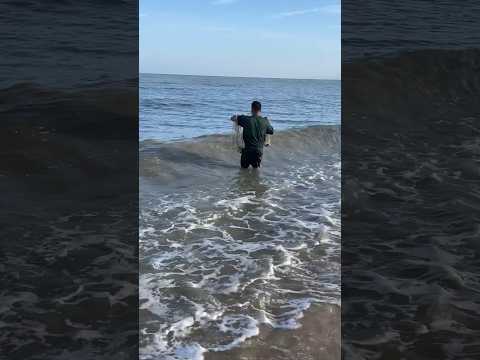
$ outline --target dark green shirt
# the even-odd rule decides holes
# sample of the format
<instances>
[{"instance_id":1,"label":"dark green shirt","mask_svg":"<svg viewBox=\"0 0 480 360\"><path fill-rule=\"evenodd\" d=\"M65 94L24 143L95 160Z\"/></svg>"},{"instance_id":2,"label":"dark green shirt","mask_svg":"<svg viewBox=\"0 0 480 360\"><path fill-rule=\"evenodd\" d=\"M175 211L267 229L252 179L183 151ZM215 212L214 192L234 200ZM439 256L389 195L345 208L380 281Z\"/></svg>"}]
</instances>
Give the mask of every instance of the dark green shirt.
<instances>
[{"instance_id":1,"label":"dark green shirt","mask_svg":"<svg viewBox=\"0 0 480 360\"><path fill-rule=\"evenodd\" d=\"M237 119L239 125L243 127L243 138L245 145L245 150L257 150L263 153L263 147L265 142L266 134L273 134L274 130L269 121L266 117L256 116L252 116L240 115Z\"/></svg>"}]
</instances>

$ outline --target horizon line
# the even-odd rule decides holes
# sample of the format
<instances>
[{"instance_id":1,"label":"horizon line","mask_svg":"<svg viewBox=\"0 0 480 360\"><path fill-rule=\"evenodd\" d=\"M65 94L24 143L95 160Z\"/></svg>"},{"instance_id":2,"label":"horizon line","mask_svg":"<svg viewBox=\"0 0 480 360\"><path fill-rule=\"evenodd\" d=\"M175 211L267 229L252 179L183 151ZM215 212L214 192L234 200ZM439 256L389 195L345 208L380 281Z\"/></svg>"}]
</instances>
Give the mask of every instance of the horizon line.
<instances>
[{"instance_id":1,"label":"horizon line","mask_svg":"<svg viewBox=\"0 0 480 360\"><path fill-rule=\"evenodd\" d=\"M209 75L189 74L167 73L140 72L139 71L139 75L143 74L147 75L159 75L182 76L191 76L214 77L221 77L234 78L267 79L271 79L276 80L274 79L285 80L308 80L329 81L341 81L341 79L333 78L302 78L284 77L280 77L258 76L244 76L222 75Z\"/></svg>"}]
</instances>

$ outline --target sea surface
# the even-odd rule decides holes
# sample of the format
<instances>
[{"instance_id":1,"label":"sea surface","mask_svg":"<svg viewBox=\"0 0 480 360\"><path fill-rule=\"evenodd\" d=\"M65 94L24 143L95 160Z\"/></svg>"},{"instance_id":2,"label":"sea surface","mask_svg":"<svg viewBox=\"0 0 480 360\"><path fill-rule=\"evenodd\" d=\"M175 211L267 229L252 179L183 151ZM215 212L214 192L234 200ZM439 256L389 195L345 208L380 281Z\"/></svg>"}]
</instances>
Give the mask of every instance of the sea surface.
<instances>
[{"instance_id":1,"label":"sea surface","mask_svg":"<svg viewBox=\"0 0 480 360\"><path fill-rule=\"evenodd\" d=\"M480 273L479 218L480 200L479 143L480 43L479 1L469 0L458 2L445 1L342 1L342 101L342 346L344 359L480 359Z\"/></svg>"},{"instance_id":2,"label":"sea surface","mask_svg":"<svg viewBox=\"0 0 480 360\"><path fill-rule=\"evenodd\" d=\"M340 80L308 80L224 77L141 74L140 79L140 140L153 139L166 140L190 138L201 135L231 132L231 123L229 119L233 114L249 113L252 100L261 100L264 115L268 117L276 129L282 129L319 124L340 124Z\"/></svg>"},{"instance_id":3,"label":"sea surface","mask_svg":"<svg viewBox=\"0 0 480 360\"><path fill-rule=\"evenodd\" d=\"M342 137L342 345L346 359L480 359L480 340L479 243L479 175L480 133L478 96L480 92L480 50L423 50L385 59L344 66L343 76L357 79L343 86L345 100L343 108Z\"/></svg>"},{"instance_id":4,"label":"sea surface","mask_svg":"<svg viewBox=\"0 0 480 360\"><path fill-rule=\"evenodd\" d=\"M227 351L258 335L263 327L289 330L298 328L305 310L315 303L340 304L340 85L338 81L259 79L179 76L141 75L140 209L140 351L142 359L202 359L206 353ZM247 112L252 99L259 99L276 130L271 146L265 149L263 165L258 172L239 169L240 155L232 142L232 126L229 120L230 114Z\"/></svg>"},{"instance_id":5,"label":"sea surface","mask_svg":"<svg viewBox=\"0 0 480 360\"><path fill-rule=\"evenodd\" d=\"M2 159L0 182L2 209L0 216L0 280L2 289L0 293L0 359L22 359L135 359L138 355L138 163L138 0L109 1L29 0L0 2L0 13L2 52L0 63L0 151Z\"/></svg>"}]
</instances>

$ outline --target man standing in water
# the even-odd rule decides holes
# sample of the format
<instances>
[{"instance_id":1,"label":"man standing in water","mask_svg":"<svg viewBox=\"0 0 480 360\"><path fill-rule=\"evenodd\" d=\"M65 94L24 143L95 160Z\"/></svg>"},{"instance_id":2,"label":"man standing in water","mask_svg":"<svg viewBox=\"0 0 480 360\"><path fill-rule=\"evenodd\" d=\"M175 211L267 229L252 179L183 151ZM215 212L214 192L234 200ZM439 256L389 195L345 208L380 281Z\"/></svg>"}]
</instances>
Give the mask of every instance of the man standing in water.
<instances>
[{"instance_id":1,"label":"man standing in water","mask_svg":"<svg viewBox=\"0 0 480 360\"><path fill-rule=\"evenodd\" d=\"M231 117L231 121L236 121L238 125L243 128L243 138L245 145L244 149L242 149L241 158L241 168L247 168L251 165L254 169L260 167L263 153L263 146L264 146L267 134L273 135L274 130L267 118L261 116L261 103L257 101L253 101L251 105L251 116L241 115L235 115Z\"/></svg>"}]
</instances>

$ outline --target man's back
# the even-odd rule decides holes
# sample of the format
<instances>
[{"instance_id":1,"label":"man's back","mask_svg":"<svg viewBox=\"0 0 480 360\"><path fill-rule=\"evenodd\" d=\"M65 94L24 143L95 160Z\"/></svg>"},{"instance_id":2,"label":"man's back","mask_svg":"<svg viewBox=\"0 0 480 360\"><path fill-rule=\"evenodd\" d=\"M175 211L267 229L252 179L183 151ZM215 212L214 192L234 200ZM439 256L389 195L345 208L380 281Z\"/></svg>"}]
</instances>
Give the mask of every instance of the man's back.
<instances>
[{"instance_id":1,"label":"man's back","mask_svg":"<svg viewBox=\"0 0 480 360\"><path fill-rule=\"evenodd\" d=\"M243 127L243 138L245 145L245 150L257 150L263 153L263 148L265 141L266 134L273 134L273 128L266 117L255 115L250 116L240 115L237 119L239 125Z\"/></svg>"}]
</instances>

